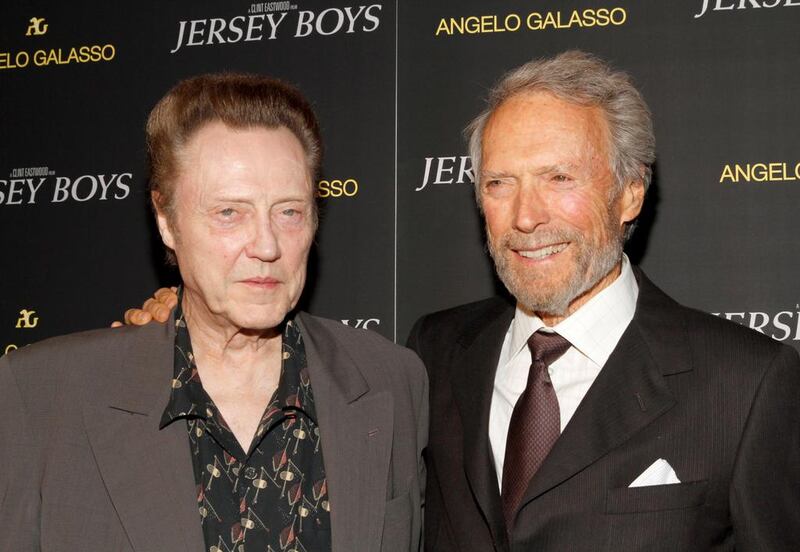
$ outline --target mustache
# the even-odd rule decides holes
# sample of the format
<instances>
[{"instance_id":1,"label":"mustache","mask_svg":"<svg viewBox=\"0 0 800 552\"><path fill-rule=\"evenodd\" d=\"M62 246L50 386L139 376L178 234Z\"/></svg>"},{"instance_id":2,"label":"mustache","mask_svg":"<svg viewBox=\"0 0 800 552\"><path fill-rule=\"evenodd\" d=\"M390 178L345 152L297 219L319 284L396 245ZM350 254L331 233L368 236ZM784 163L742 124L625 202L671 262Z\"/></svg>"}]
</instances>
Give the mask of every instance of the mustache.
<instances>
[{"instance_id":1,"label":"mustache","mask_svg":"<svg viewBox=\"0 0 800 552\"><path fill-rule=\"evenodd\" d=\"M503 248L518 250L531 250L559 243L579 241L583 238L579 231L572 229L549 229L529 234L520 232L515 230L511 230L502 235L496 240L489 239L490 244L496 249Z\"/></svg>"}]
</instances>

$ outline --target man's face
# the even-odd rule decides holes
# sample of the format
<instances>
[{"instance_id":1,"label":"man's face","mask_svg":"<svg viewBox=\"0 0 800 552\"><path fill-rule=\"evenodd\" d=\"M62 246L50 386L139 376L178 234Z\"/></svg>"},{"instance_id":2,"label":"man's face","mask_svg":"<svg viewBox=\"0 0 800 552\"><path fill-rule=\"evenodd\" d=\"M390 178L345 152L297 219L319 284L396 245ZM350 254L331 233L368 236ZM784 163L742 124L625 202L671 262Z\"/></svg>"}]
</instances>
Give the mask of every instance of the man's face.
<instances>
[{"instance_id":1,"label":"man's face","mask_svg":"<svg viewBox=\"0 0 800 552\"><path fill-rule=\"evenodd\" d=\"M609 162L607 123L600 109L568 103L546 92L520 94L504 102L489 119L483 134L482 164L479 190L485 215L488 244L500 278L523 306L540 315L550 315L553 324L572 312L616 278L623 245L623 225L638 215L644 195L642 182L627 183L618 194Z\"/></svg>"},{"instance_id":2,"label":"man's face","mask_svg":"<svg viewBox=\"0 0 800 552\"><path fill-rule=\"evenodd\" d=\"M217 326L236 329L263 330L277 327L299 300L305 281L307 259L314 232L312 187L305 153L298 139L286 128L233 129L220 122L212 122L196 132L179 155L179 169L175 184L175 211L170 220L161 212L157 218L164 243L174 249L185 288L187 316L199 316Z\"/></svg>"}]
</instances>

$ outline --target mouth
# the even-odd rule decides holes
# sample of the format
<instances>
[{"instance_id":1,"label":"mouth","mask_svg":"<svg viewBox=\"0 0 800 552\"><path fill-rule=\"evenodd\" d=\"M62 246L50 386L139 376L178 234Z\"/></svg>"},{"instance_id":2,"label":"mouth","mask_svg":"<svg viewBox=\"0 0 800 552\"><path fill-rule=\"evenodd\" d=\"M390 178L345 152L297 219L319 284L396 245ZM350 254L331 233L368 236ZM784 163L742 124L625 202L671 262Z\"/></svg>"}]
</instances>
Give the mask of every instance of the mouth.
<instances>
[{"instance_id":1,"label":"mouth","mask_svg":"<svg viewBox=\"0 0 800 552\"><path fill-rule=\"evenodd\" d=\"M243 280L240 282L247 285L263 289L275 287L282 282L277 279L269 277L262 278L260 277L255 277Z\"/></svg>"},{"instance_id":2,"label":"mouth","mask_svg":"<svg viewBox=\"0 0 800 552\"><path fill-rule=\"evenodd\" d=\"M514 249L515 253L524 258L536 261L546 259L555 255L565 250L569 245L568 241L564 243L560 243L549 245L535 249L530 250L518 249Z\"/></svg>"}]
</instances>

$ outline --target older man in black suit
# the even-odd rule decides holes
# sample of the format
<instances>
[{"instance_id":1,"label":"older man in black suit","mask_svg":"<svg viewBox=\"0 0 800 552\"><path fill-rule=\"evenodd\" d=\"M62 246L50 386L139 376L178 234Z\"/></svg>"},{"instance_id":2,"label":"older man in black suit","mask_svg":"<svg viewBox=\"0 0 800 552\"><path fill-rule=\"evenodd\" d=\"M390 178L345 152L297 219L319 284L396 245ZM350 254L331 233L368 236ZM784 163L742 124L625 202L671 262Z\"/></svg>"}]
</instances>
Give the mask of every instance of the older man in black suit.
<instances>
[{"instance_id":1,"label":"older man in black suit","mask_svg":"<svg viewBox=\"0 0 800 552\"><path fill-rule=\"evenodd\" d=\"M422 317L413 330L408 344L424 359L431 382L431 422L427 464L426 549L438 552L521 551L796 550L800 547L800 365L796 351L752 331L679 305L656 287L621 251L643 204L654 156L654 138L648 108L627 76L588 54L570 52L551 58L529 62L506 75L491 93L488 107L469 127L478 202L484 215L489 248L499 275L515 301L494 298Z\"/></svg>"}]
</instances>

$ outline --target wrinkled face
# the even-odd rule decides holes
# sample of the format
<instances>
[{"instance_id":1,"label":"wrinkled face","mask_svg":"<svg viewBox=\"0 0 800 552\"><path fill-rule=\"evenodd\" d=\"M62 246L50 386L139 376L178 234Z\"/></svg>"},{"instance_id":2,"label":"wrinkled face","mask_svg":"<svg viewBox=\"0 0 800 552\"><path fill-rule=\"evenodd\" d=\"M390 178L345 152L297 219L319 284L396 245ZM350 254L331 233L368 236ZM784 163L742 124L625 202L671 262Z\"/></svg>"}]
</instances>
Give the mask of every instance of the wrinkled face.
<instances>
[{"instance_id":1,"label":"wrinkled face","mask_svg":"<svg viewBox=\"0 0 800 552\"><path fill-rule=\"evenodd\" d=\"M624 223L632 220L638 215L644 195L642 182L631 182L617 190L609 162L607 123L600 109L568 103L546 92L520 94L504 102L489 119L484 131L479 191L485 216L488 244L500 278L521 304L535 313L564 317L572 312L616 278L622 251Z\"/></svg>"},{"instance_id":2,"label":"wrinkled face","mask_svg":"<svg viewBox=\"0 0 800 552\"><path fill-rule=\"evenodd\" d=\"M297 302L304 286L307 260L315 229L311 180L304 151L296 137L286 128L233 129L220 122L211 122L197 131L181 152L179 169L175 185L174 216L168 220L165 214L158 212L158 222L164 243L175 251L185 288L184 305L191 314L219 327L237 331L243 329L260 331L277 327Z\"/></svg>"}]
</instances>

